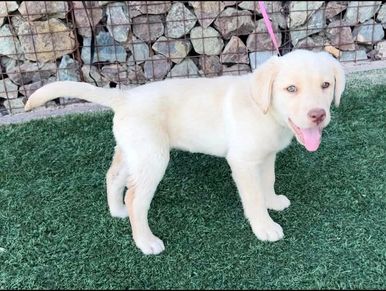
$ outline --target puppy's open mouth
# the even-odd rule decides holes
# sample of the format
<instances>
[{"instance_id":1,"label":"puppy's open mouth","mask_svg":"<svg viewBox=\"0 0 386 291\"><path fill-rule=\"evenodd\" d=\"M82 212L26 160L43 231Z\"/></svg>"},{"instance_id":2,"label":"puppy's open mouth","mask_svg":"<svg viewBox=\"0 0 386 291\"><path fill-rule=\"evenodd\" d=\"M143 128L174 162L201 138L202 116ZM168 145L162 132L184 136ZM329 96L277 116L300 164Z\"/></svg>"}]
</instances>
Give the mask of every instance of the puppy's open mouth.
<instances>
[{"instance_id":1,"label":"puppy's open mouth","mask_svg":"<svg viewBox=\"0 0 386 291\"><path fill-rule=\"evenodd\" d=\"M300 144L304 145L307 150L311 152L316 151L321 143L322 129L321 127L316 126L312 128L301 128L295 125L289 117L288 120L291 128L295 135L297 140Z\"/></svg>"}]
</instances>

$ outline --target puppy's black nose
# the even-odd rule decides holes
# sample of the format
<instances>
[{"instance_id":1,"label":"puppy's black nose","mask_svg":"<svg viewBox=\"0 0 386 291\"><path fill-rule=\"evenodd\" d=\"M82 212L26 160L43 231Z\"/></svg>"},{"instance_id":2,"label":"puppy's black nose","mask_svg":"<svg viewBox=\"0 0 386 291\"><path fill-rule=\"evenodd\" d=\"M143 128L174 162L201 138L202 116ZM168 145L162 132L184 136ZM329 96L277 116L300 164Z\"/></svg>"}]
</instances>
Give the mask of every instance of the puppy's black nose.
<instances>
[{"instance_id":1,"label":"puppy's black nose","mask_svg":"<svg viewBox=\"0 0 386 291\"><path fill-rule=\"evenodd\" d=\"M319 124L324 120L326 116L326 112L325 110L320 108L315 108L317 109L313 109L308 112L308 116L310 120L318 125Z\"/></svg>"}]
</instances>

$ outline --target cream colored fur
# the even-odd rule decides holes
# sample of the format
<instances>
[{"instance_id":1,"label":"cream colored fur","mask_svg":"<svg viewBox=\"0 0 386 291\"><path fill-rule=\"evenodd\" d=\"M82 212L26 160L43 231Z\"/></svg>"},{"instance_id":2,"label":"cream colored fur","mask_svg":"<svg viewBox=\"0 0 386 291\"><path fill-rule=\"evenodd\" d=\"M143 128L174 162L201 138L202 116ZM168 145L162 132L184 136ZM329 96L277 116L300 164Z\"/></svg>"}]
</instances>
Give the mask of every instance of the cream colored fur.
<instances>
[{"instance_id":1,"label":"cream colored fur","mask_svg":"<svg viewBox=\"0 0 386 291\"><path fill-rule=\"evenodd\" d=\"M288 122L289 118L298 126L305 128L314 126L307 115L312 108L322 108L327 112L326 117L321 126L326 127L330 120L330 104L334 100L337 106L345 86L345 77L341 65L327 53L315 53L302 50L298 50L281 57L273 57L259 67L252 73L241 76L226 76L214 78L172 79L147 84L127 91L98 88L85 83L67 81L51 83L39 89L29 99L24 108L29 110L57 97L64 96L80 98L110 107L114 110L113 131L117 144L112 164L107 174L107 197L111 215L115 217L130 217L134 241L144 254L158 254L164 250L164 243L153 234L148 225L147 215L154 193L165 172L169 159L170 148L203 153L226 158L232 170L232 176L237 186L245 214L255 235L261 240L276 241L284 237L282 227L271 219L267 209L282 210L291 205L286 196L276 194L274 190L275 175L274 171L276 154L288 146L294 135ZM296 93L289 93L286 88L294 84L298 89ZM323 82L328 82L332 85L325 90L320 87ZM123 192L126 185L128 189L122 203Z\"/></svg>"}]
</instances>

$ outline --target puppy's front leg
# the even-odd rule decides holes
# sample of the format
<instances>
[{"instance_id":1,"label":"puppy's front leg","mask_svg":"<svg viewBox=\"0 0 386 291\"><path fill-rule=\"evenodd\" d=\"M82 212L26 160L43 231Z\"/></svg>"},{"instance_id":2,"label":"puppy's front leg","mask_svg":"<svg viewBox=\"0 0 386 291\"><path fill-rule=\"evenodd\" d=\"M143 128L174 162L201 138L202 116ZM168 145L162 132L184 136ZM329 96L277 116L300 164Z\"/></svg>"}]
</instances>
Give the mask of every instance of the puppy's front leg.
<instances>
[{"instance_id":1,"label":"puppy's front leg","mask_svg":"<svg viewBox=\"0 0 386 291\"><path fill-rule=\"evenodd\" d=\"M276 154L271 154L265 158L262 164L262 171L261 175L262 178L263 192L265 199L266 207L273 210L280 211L290 206L290 200L284 195L279 195L275 194L274 186L275 180L275 164Z\"/></svg>"},{"instance_id":2,"label":"puppy's front leg","mask_svg":"<svg viewBox=\"0 0 386 291\"><path fill-rule=\"evenodd\" d=\"M238 189L244 209L244 214L249 221L252 229L257 238L264 241L276 241L284 237L283 231L280 225L274 222L270 216L266 207L261 178L262 164L254 164L233 159L227 159L232 171L232 176Z\"/></svg>"}]
</instances>

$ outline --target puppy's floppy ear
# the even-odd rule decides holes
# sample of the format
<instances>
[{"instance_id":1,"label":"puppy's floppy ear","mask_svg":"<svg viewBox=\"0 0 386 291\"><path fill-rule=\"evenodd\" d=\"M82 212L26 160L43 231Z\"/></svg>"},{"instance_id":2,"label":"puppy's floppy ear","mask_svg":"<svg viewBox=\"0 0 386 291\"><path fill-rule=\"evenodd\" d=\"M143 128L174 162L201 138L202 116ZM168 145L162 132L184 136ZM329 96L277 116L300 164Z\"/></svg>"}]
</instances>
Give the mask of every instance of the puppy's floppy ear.
<instances>
[{"instance_id":1,"label":"puppy's floppy ear","mask_svg":"<svg viewBox=\"0 0 386 291\"><path fill-rule=\"evenodd\" d=\"M269 107L271 103L272 95L272 88L274 80L277 74L278 68L279 57L273 55L272 57L255 69L252 74L251 83L251 95L253 99L259 106L265 114L268 112Z\"/></svg>"},{"instance_id":2,"label":"puppy's floppy ear","mask_svg":"<svg viewBox=\"0 0 386 291\"><path fill-rule=\"evenodd\" d=\"M344 90L346 81L345 74L343 67L339 61L337 60L331 55L329 53L323 52L323 53L326 57L327 58L329 63L333 66L334 77L335 81L334 86L334 103L337 108L339 106L341 97Z\"/></svg>"},{"instance_id":3,"label":"puppy's floppy ear","mask_svg":"<svg viewBox=\"0 0 386 291\"><path fill-rule=\"evenodd\" d=\"M336 107L338 107L339 106L341 97L343 92L345 88L346 79L345 77L345 73L342 66L338 61L334 59L334 64L335 62L334 68L335 78L334 97L334 102Z\"/></svg>"}]
</instances>

